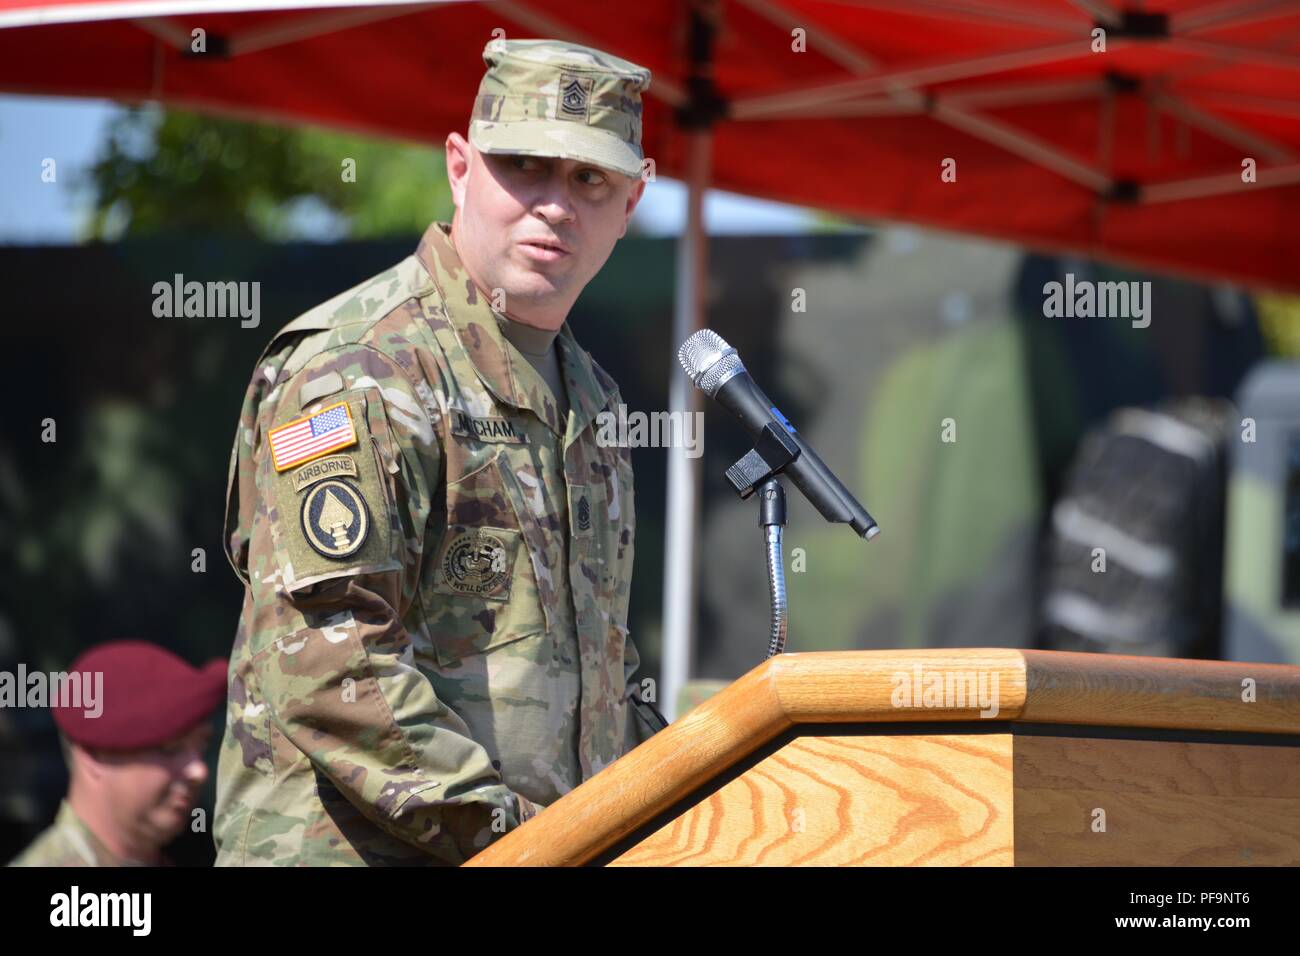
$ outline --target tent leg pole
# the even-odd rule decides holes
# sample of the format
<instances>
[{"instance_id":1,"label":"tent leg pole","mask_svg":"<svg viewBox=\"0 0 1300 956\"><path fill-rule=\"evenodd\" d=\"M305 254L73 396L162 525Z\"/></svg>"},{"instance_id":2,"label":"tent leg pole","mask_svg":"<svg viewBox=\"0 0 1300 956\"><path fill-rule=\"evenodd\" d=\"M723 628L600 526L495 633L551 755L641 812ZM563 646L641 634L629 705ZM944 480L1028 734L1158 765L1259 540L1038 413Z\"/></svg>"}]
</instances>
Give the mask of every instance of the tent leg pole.
<instances>
[{"instance_id":1,"label":"tent leg pole","mask_svg":"<svg viewBox=\"0 0 1300 956\"><path fill-rule=\"evenodd\" d=\"M690 677L694 643L694 611L696 604L696 559L699 519L701 458L688 458L684 447L669 448L667 489L663 621L663 648L660 705L668 720L676 719L677 695ZM687 134L687 215L685 229L677 248L672 346L674 357L669 384L669 405L674 417L692 415L701 410L701 395L677 365L674 352L692 333L704 327L704 297L707 275L707 240L703 218L704 195L710 175L711 133L700 129Z\"/></svg>"}]
</instances>

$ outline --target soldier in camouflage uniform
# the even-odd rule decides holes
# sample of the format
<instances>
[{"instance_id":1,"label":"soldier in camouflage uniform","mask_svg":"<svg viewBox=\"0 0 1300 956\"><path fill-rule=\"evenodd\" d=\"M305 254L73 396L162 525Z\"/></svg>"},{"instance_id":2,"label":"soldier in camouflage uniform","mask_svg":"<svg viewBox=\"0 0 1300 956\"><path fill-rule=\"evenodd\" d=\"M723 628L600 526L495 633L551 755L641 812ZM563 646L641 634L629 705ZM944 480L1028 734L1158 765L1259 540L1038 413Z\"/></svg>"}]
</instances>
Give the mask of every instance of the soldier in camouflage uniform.
<instances>
[{"instance_id":1,"label":"soldier in camouflage uniform","mask_svg":"<svg viewBox=\"0 0 1300 956\"><path fill-rule=\"evenodd\" d=\"M85 689L99 681L96 704L78 694L50 702L68 769L69 785L54 822L8 865L18 867L109 867L171 865L164 848L192 822L199 795L210 771L203 757L211 739L213 715L225 696L227 661L215 658L200 670L160 646L141 641L115 641L97 645L74 661L68 673Z\"/></svg>"},{"instance_id":2,"label":"soldier in camouflage uniform","mask_svg":"<svg viewBox=\"0 0 1300 956\"><path fill-rule=\"evenodd\" d=\"M38 836L36 840L8 865L14 867L107 867L140 866L145 864L115 854L105 846L76 814L65 799L60 804L58 813L53 823Z\"/></svg>"},{"instance_id":3,"label":"soldier in camouflage uniform","mask_svg":"<svg viewBox=\"0 0 1300 956\"><path fill-rule=\"evenodd\" d=\"M483 52L488 68L475 105L468 143L456 133L448 137L448 169L457 210L452 224L431 224L412 257L303 315L280 331L259 361L245 398L231 462L226 534L228 554L247 591L229 674L228 724L220 759L215 827L219 864L374 865L462 862L604 768L663 724L631 679L640 661L626 626L634 535L633 478L628 449L597 444L595 416L623 401L615 383L576 342L564 317L582 287L606 260L641 195L640 100L649 72L596 50L548 41L494 41Z\"/></svg>"}]
</instances>

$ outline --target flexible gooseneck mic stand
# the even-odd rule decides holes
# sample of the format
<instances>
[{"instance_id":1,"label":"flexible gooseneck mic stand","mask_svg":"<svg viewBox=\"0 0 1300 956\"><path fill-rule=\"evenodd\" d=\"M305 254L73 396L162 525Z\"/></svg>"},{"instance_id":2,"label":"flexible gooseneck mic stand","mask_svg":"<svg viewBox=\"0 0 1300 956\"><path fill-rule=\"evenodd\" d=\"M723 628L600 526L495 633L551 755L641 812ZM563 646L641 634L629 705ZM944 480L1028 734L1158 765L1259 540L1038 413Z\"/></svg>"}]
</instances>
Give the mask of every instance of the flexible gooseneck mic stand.
<instances>
[{"instance_id":1,"label":"flexible gooseneck mic stand","mask_svg":"<svg viewBox=\"0 0 1300 956\"><path fill-rule=\"evenodd\" d=\"M771 608L771 636L768 653L769 658L784 651L788 632L788 611L783 561L783 529L787 519L785 493L778 475L800 455L800 449L783 429L770 422L762 431L754 448L728 469L725 477L743 500L758 492L760 508L759 523L764 532L767 570Z\"/></svg>"}]
</instances>

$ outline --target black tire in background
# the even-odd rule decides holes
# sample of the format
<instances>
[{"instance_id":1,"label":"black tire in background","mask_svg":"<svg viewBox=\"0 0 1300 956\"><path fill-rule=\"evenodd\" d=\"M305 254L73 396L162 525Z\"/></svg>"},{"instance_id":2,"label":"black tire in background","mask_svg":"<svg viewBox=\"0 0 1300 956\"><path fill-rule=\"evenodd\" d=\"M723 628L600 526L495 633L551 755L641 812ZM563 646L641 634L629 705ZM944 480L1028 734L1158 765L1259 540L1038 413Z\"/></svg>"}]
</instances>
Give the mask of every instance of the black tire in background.
<instances>
[{"instance_id":1,"label":"black tire in background","mask_svg":"<svg viewBox=\"0 0 1300 956\"><path fill-rule=\"evenodd\" d=\"M1127 408L1115 411L1104 425L1087 433L1071 466L1064 493L1052 509L1045 546L1046 567L1041 604L1041 644L1049 649L1192 658L1216 657L1220 648L1226 451L1235 420L1233 405L1225 401L1189 397L1152 409Z\"/></svg>"}]
</instances>

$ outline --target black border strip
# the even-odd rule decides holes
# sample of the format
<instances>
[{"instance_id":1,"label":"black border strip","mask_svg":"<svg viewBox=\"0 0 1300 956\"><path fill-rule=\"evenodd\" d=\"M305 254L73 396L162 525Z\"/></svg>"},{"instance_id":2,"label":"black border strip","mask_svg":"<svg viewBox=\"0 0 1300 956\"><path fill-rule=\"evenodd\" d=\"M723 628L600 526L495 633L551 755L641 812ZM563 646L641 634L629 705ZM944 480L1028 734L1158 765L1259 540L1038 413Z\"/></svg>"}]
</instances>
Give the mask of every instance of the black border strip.
<instances>
[{"instance_id":1,"label":"black border strip","mask_svg":"<svg viewBox=\"0 0 1300 956\"><path fill-rule=\"evenodd\" d=\"M798 738L806 736L884 736L950 734L1011 734L1017 736L1039 736L1156 741L1261 746L1300 747L1300 734L1270 734L1266 733L1038 723L1003 720L876 723L869 722L801 723L788 728L716 777L712 778L592 859L587 866L603 867L702 802L715 792Z\"/></svg>"}]
</instances>

